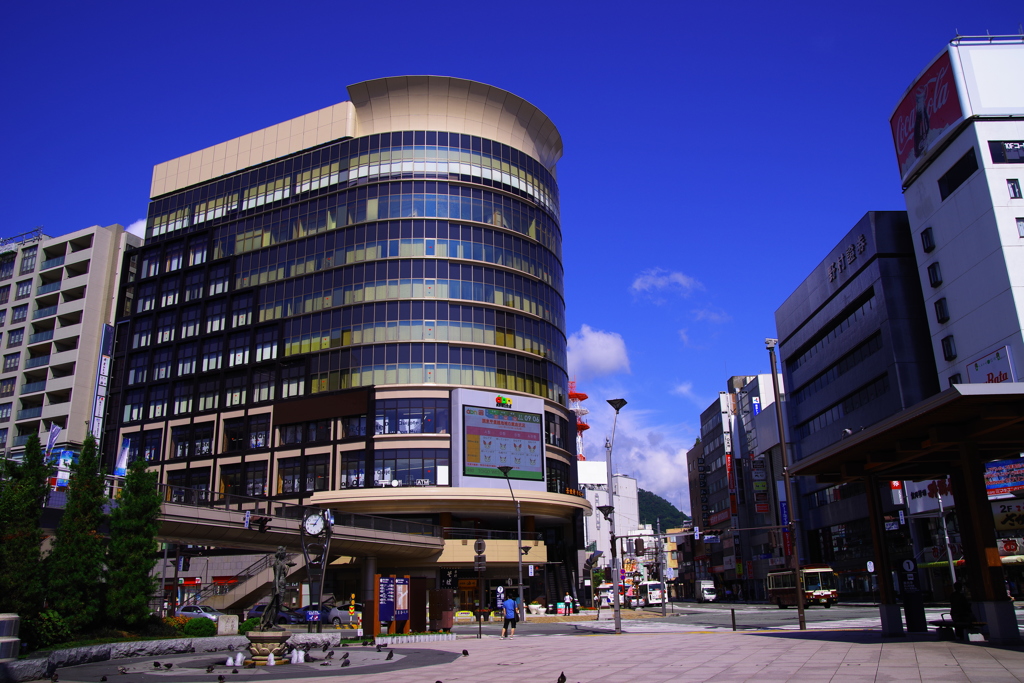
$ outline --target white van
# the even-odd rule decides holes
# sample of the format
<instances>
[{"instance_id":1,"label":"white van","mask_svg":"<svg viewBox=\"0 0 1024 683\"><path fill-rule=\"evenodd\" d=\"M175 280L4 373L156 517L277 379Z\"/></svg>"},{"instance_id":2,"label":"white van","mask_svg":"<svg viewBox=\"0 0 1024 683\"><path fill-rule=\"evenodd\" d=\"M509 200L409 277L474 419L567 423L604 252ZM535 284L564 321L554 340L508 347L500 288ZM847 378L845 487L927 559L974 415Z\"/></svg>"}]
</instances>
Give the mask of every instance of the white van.
<instances>
[{"instance_id":1,"label":"white van","mask_svg":"<svg viewBox=\"0 0 1024 683\"><path fill-rule=\"evenodd\" d=\"M698 582L697 589L697 599L701 602L711 602L716 600L717 594L713 581L709 580L702 580Z\"/></svg>"}]
</instances>

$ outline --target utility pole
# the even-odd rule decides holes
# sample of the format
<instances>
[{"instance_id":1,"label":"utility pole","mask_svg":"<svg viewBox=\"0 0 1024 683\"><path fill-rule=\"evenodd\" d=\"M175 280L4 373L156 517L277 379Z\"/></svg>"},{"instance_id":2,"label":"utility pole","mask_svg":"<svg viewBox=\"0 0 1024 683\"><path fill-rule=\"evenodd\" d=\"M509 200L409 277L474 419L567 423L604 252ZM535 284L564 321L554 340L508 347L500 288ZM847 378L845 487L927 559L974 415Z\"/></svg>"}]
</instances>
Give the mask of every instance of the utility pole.
<instances>
[{"instance_id":1,"label":"utility pole","mask_svg":"<svg viewBox=\"0 0 1024 683\"><path fill-rule=\"evenodd\" d=\"M796 516L797 509L796 502L792 494L791 477L789 471L789 464L777 369L775 349L778 343L778 339L766 338L765 343L769 354L772 377L783 468L784 486L787 500L789 533L791 539L793 554L791 560L797 596L798 620L800 630L806 630L805 609L805 599L802 578L800 570L798 532Z\"/></svg>"},{"instance_id":2,"label":"utility pole","mask_svg":"<svg viewBox=\"0 0 1024 683\"><path fill-rule=\"evenodd\" d=\"M656 520L656 548L657 558L656 563L658 575L658 579L661 583L662 587L662 617L666 616L667 612L668 591L663 569L662 558L664 547L660 525L660 516Z\"/></svg>"}]
</instances>

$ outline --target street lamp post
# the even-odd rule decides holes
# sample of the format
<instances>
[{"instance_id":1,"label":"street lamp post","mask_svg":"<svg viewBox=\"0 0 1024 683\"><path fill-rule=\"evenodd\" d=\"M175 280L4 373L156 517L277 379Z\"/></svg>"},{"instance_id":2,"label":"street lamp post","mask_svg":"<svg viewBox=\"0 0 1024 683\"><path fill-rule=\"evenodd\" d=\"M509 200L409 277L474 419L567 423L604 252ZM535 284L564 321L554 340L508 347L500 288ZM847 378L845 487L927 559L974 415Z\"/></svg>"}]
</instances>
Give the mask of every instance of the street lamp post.
<instances>
[{"instance_id":1,"label":"street lamp post","mask_svg":"<svg viewBox=\"0 0 1024 683\"><path fill-rule=\"evenodd\" d=\"M526 610L525 607L525 597L523 593L522 570L522 557L523 553L521 523L521 513L520 504L512 489L509 474L513 467L509 466L499 466L498 468L505 477L511 494L516 506L517 524L517 540L518 584L517 588L520 607L520 620L525 621Z\"/></svg>"},{"instance_id":2,"label":"street lamp post","mask_svg":"<svg viewBox=\"0 0 1024 683\"><path fill-rule=\"evenodd\" d=\"M606 444L607 488L609 499L609 504L598 508L609 522L611 538L614 620L615 634L621 634L621 611L619 591L620 587L620 575L618 555L616 551L616 545L614 515L614 487L612 457L618 413L628 402L622 398L606 400L608 404L615 410L611 437Z\"/></svg>"},{"instance_id":3,"label":"street lamp post","mask_svg":"<svg viewBox=\"0 0 1024 683\"><path fill-rule=\"evenodd\" d=\"M781 402L775 350L778 343L778 339L766 338L765 343L769 354L780 443L783 468L784 487L787 501L789 534L791 539L793 556L791 561L794 574L794 583L797 594L798 622L800 630L806 630L805 609L805 600L800 569L798 535L796 520L797 503L793 498L784 424Z\"/></svg>"}]
</instances>

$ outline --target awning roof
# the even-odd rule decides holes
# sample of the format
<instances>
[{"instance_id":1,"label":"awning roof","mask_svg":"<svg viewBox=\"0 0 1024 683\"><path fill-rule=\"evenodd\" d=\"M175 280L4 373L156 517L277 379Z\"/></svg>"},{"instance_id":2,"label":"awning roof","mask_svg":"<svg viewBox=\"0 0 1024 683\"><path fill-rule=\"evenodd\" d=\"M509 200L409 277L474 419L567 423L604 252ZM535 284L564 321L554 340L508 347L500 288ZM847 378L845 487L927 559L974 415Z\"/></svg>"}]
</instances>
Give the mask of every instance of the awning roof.
<instances>
[{"instance_id":1,"label":"awning roof","mask_svg":"<svg viewBox=\"0 0 1024 683\"><path fill-rule=\"evenodd\" d=\"M837 482L862 478L873 474L885 479L921 480L946 476L958 465L961 443L974 443L982 460L994 460L1016 456L1024 450L1024 383L956 385L793 464L791 470L792 474L817 476L821 482Z\"/></svg>"}]
</instances>

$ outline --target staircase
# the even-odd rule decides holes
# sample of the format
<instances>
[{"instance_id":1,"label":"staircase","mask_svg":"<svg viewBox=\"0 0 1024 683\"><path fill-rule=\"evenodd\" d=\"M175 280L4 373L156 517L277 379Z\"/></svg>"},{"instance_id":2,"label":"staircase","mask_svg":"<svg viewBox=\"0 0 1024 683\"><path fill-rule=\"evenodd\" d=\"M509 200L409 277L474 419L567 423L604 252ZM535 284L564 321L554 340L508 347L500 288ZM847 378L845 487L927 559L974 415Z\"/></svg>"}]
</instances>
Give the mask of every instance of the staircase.
<instances>
[{"instance_id":1,"label":"staircase","mask_svg":"<svg viewBox=\"0 0 1024 683\"><path fill-rule=\"evenodd\" d=\"M269 592L274 576L273 568L274 554L267 554L236 575L236 581L227 592L220 593L226 586L208 585L197 596L196 604L204 604L219 610L236 610L255 604L259 599ZM289 582L299 580L305 572L305 557L301 554L291 554L286 559L286 563L295 565L289 567L285 577Z\"/></svg>"}]
</instances>

